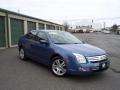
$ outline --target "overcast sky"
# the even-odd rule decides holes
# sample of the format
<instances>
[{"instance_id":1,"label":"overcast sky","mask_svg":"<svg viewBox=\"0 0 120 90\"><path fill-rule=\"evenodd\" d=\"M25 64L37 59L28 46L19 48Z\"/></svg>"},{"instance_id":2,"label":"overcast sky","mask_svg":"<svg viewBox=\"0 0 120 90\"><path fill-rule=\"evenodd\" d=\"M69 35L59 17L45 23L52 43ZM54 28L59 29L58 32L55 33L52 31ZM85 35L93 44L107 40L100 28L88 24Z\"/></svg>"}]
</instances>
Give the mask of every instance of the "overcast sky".
<instances>
[{"instance_id":1,"label":"overcast sky","mask_svg":"<svg viewBox=\"0 0 120 90\"><path fill-rule=\"evenodd\" d=\"M19 9L20 13L22 13L28 15L40 18L42 19L54 21L60 23L67 20L70 21L75 21L79 19L79 20L86 19L90 19L107 18L116 17L120 17L120 0L0 0L0 8L2 8L10 10L17 12L18 12ZM114 23L116 23L115 20Z\"/></svg>"}]
</instances>

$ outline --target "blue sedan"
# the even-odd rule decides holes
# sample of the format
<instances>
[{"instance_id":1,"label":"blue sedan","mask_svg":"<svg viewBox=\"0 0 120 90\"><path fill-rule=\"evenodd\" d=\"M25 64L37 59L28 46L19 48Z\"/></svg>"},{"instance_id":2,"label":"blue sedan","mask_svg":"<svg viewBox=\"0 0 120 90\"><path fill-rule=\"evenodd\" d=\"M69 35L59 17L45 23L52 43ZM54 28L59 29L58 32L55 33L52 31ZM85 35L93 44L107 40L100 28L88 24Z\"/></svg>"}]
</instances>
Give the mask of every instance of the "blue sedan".
<instances>
[{"instance_id":1,"label":"blue sedan","mask_svg":"<svg viewBox=\"0 0 120 90\"><path fill-rule=\"evenodd\" d=\"M109 61L106 55L106 52L103 50L97 47L93 46L89 44L86 44L81 41L71 34L67 32L63 31L53 30L33 30L31 31L19 39L18 45L19 49L19 55L20 59L25 60L27 60L27 58L31 58L31 59L36 61L39 63L45 64L45 65L49 66L53 74L57 76L63 76L67 74L80 75L85 75L92 74L96 72L101 72L107 70L109 67Z\"/></svg>"}]
</instances>

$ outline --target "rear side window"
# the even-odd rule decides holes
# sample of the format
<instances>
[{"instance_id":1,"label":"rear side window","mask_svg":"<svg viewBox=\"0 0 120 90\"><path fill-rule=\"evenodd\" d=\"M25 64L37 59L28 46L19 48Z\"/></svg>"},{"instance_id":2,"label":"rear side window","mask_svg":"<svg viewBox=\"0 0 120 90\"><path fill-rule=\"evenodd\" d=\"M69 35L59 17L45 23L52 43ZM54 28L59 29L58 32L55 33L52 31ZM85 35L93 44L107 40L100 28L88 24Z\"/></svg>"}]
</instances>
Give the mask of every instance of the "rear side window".
<instances>
[{"instance_id":1,"label":"rear side window","mask_svg":"<svg viewBox=\"0 0 120 90\"><path fill-rule=\"evenodd\" d=\"M26 38L30 39L34 39L35 36L37 32L36 31L33 31L29 32L27 35L26 33Z\"/></svg>"},{"instance_id":2,"label":"rear side window","mask_svg":"<svg viewBox=\"0 0 120 90\"><path fill-rule=\"evenodd\" d=\"M31 31L32 34L35 35L37 34L37 31Z\"/></svg>"}]
</instances>

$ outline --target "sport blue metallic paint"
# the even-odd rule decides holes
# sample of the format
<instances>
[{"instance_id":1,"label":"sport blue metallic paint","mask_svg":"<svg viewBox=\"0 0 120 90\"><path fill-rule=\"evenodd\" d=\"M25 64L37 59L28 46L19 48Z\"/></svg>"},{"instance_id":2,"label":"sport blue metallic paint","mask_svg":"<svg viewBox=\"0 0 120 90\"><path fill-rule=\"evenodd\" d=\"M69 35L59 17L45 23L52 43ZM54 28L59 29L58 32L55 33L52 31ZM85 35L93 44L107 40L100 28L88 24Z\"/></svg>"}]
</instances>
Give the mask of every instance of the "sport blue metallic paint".
<instances>
[{"instance_id":1,"label":"sport blue metallic paint","mask_svg":"<svg viewBox=\"0 0 120 90\"><path fill-rule=\"evenodd\" d=\"M77 53L83 55L85 57L95 56L106 55L106 52L103 50L97 47L87 44L56 44L53 43L48 33L48 32L52 32L53 30L35 30L38 32L42 32L46 34L48 38L48 43L40 43L40 42L29 39L26 38L26 35L20 38L18 45L20 49L21 46L24 47L25 53L27 57L32 58L32 59L44 64L48 65L49 66L51 62L51 58L56 55L58 55L64 59L67 64L67 73L72 74L90 74L95 72L107 70L109 66L109 60L107 59L101 61L95 62L91 62L87 60L87 63L82 64L78 63L74 55L73 54L73 53ZM61 32L59 31L55 30L53 31L56 32ZM105 67L101 65L105 64Z\"/></svg>"},{"instance_id":2,"label":"sport blue metallic paint","mask_svg":"<svg viewBox=\"0 0 120 90\"><path fill-rule=\"evenodd\" d=\"M64 45L57 45L58 47L63 48L63 49L72 53L77 53L81 54L85 56L95 56L99 55L106 54L104 50L101 49L91 45L87 44L68 44Z\"/></svg>"}]
</instances>

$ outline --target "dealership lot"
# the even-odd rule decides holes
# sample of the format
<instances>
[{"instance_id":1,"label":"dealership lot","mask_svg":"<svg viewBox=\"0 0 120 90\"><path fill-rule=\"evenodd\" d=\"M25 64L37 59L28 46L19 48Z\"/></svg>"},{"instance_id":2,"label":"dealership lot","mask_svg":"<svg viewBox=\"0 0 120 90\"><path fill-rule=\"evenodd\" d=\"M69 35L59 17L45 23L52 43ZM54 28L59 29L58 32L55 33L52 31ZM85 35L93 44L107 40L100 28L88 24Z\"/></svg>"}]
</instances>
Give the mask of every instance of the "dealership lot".
<instances>
[{"instance_id":1,"label":"dealership lot","mask_svg":"<svg viewBox=\"0 0 120 90\"><path fill-rule=\"evenodd\" d=\"M99 47L107 51L110 61L111 59L111 64L110 69L102 74L98 75L91 76L87 77L77 76L69 76L71 75L61 78L59 78L52 75L48 68L42 65L37 63L30 60L26 61L23 61L19 60L17 48L12 48L1 50L0 51L0 90L81 90L79 89L84 90L119 90L120 76L120 35L107 34L95 33L91 33L89 34L73 34L76 36L87 43L89 43Z\"/></svg>"}]
</instances>

